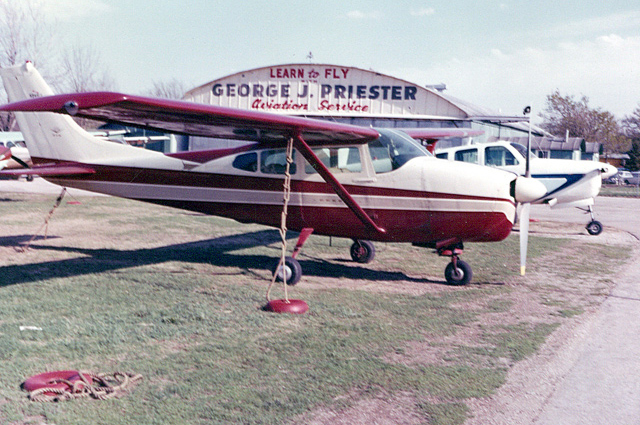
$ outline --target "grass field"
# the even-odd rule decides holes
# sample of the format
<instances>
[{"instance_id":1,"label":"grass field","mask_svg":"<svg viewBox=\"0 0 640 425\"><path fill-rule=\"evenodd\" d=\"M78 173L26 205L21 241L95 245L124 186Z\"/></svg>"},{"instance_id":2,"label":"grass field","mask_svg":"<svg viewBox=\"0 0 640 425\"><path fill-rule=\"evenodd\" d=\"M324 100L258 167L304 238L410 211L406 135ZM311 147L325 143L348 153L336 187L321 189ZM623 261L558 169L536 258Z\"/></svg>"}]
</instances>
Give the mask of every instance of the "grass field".
<instances>
[{"instance_id":1,"label":"grass field","mask_svg":"<svg viewBox=\"0 0 640 425\"><path fill-rule=\"evenodd\" d=\"M311 312L301 316L272 314L262 311L271 269L279 254L277 230L106 197L82 198L80 205L63 204L51 219L48 239L37 238L26 253L16 251L38 230L55 196L4 194L0 196L0 262L0 424L284 424L333 423L332 417L352 418L351 423L371 423L370 415L377 415L381 423L394 423L395 414L416 423L450 425L463 423L470 413L466 400L490 395L501 385L513 364L533 354L554 329L601 302L623 257L618 247L591 243L589 239L531 237L529 276L519 277L517 234L498 244L469 244L463 258L474 267L474 283L466 287L444 286L443 270L447 261L426 250L400 244L377 244L377 260L363 266L347 261L350 241L312 236L300 258L305 275L289 296L306 300ZM142 374L145 378L129 395L108 401L82 400L59 403L31 403L19 386L25 378L43 371L78 369L100 372L130 371ZM545 267L552 257L554 267Z\"/></svg>"},{"instance_id":2,"label":"grass field","mask_svg":"<svg viewBox=\"0 0 640 425\"><path fill-rule=\"evenodd\" d=\"M628 185L624 186L614 185L603 185L600 192L600 196L605 196L628 197L640 197L640 186L634 186Z\"/></svg>"}]
</instances>

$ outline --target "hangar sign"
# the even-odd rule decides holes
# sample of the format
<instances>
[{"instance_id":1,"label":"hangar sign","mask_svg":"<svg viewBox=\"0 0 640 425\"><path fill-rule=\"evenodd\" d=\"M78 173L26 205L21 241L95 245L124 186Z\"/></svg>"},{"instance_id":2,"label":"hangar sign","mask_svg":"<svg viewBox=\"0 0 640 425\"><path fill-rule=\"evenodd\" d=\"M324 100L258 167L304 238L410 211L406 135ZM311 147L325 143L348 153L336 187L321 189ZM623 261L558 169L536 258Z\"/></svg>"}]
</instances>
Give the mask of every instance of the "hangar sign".
<instances>
[{"instance_id":1,"label":"hangar sign","mask_svg":"<svg viewBox=\"0 0 640 425\"><path fill-rule=\"evenodd\" d=\"M377 73L356 68L330 65L304 64L294 64L268 67L242 72L214 81L189 91L183 99L201 103L260 111L299 115L371 116L412 115L422 114L430 102L429 97L435 94L412 83Z\"/></svg>"}]
</instances>

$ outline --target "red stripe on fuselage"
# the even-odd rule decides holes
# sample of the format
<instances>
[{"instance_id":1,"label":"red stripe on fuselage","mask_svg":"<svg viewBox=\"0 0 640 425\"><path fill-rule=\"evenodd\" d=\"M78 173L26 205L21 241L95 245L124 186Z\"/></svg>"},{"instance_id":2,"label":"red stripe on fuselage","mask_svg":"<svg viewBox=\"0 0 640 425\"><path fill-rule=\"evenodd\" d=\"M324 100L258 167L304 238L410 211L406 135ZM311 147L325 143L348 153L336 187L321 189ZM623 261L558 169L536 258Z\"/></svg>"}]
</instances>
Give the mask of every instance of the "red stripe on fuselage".
<instances>
[{"instance_id":1,"label":"red stripe on fuselage","mask_svg":"<svg viewBox=\"0 0 640 425\"><path fill-rule=\"evenodd\" d=\"M378 225L386 229L387 233L382 235L367 229L357 217L338 200L339 205L316 206L289 205L287 227L292 230L300 230L305 227L314 227L314 233L348 238L384 241L428 243L450 238L456 238L462 241L499 241L508 236L512 227L511 221L500 211L434 211L422 209L364 208ZM97 173L90 175L69 176L62 179L50 179L56 183L71 187L75 184L82 188L82 184L94 182L137 185L153 187L166 186L181 188L211 188L241 191L282 192L283 178L279 176L274 178L168 170L91 165ZM162 196L143 198L134 195L123 197L237 220L279 227L282 204L258 204L249 197L236 202L221 202L215 199L207 200L185 199L177 200L167 199ZM352 196L400 197L430 199L463 200L506 203L513 208L514 204L511 199L487 198L474 196L365 186L344 185ZM292 180L292 192L323 194L333 194L332 190L326 183Z\"/></svg>"}]
</instances>

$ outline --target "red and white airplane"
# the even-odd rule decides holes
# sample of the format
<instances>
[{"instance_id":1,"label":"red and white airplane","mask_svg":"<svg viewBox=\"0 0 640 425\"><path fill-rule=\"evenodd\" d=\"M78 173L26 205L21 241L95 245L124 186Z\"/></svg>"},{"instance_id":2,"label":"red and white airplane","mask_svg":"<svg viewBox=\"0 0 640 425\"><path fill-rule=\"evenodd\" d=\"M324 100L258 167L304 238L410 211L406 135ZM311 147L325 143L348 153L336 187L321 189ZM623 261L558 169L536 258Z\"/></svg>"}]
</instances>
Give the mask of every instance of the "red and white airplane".
<instances>
[{"instance_id":1,"label":"red and white airplane","mask_svg":"<svg viewBox=\"0 0 640 425\"><path fill-rule=\"evenodd\" d=\"M537 181L505 171L464 163L452 163L436 159L415 140L400 131L358 127L330 122L107 92L55 95L31 63L0 71L11 104L0 107L1 111L14 111L35 165L28 173L39 175L56 184L270 226L282 227L283 184L290 175L286 227L301 232L296 250L277 273L290 285L298 281L302 272L295 255L311 233L354 239L351 254L355 261L368 262L373 258L373 245L368 241L405 242L436 249L439 254L452 257L444 275L450 284L467 284L473 274L468 264L458 258L464 242L488 242L504 240L512 230L517 203L528 203L545 194L545 188ZM177 133L248 141L247 145L238 148L167 154L109 142L88 134L65 114ZM429 138L430 129L413 131L416 137Z\"/></svg>"}]
</instances>

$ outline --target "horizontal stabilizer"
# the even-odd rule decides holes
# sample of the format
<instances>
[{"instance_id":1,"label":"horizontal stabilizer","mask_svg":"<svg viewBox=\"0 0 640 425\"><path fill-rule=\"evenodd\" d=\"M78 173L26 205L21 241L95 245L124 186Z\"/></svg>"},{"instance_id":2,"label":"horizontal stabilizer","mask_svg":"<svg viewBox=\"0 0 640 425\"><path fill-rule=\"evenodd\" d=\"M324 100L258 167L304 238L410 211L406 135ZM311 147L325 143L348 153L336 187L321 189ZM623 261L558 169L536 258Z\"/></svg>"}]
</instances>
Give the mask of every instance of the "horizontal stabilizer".
<instances>
[{"instance_id":1,"label":"horizontal stabilizer","mask_svg":"<svg viewBox=\"0 0 640 425\"><path fill-rule=\"evenodd\" d=\"M52 177L87 174L93 174L96 172L91 168L86 166L65 164L67 165L44 165L26 169L16 169L0 171L0 176L11 176L32 175L36 175L46 177Z\"/></svg>"}]
</instances>

